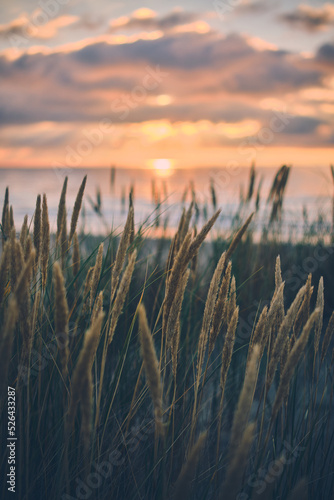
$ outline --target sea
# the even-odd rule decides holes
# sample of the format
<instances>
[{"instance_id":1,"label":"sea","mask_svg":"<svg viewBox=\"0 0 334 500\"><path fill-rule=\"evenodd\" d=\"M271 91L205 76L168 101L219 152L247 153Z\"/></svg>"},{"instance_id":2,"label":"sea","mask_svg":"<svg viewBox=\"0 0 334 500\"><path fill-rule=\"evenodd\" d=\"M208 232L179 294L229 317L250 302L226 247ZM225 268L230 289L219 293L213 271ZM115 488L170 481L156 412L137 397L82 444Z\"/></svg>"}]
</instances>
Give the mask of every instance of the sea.
<instances>
[{"instance_id":1,"label":"sea","mask_svg":"<svg viewBox=\"0 0 334 500\"><path fill-rule=\"evenodd\" d=\"M70 217L78 189L85 175L87 175L87 182L81 216L79 223L79 230L96 235L107 235L112 231L120 231L125 221L131 190L134 205L136 226L146 228L147 234L154 236L164 234L169 237L177 226L182 208L187 207L193 198L197 201L194 217L199 228L214 212L215 208L222 208L222 213L215 226L215 232L228 233L234 224L254 210L256 196L259 191L258 212L255 219L255 232L260 233L269 220L271 204L266 201L278 169L268 168L256 168L253 194L250 201L241 204L241 199L246 199L249 190L250 168L209 168L192 169L95 168L56 169L50 168L0 168L0 202L2 206L6 187L9 186L9 202L13 207L16 229L20 227L27 213L30 223L33 217L37 195L46 193L47 197L51 230L56 231L56 217L60 194L65 177L68 176L67 201L67 210ZM300 239L307 228L327 233L332 224L334 184L329 166L312 168L291 168L284 197L281 225L281 231L285 238Z\"/></svg>"}]
</instances>

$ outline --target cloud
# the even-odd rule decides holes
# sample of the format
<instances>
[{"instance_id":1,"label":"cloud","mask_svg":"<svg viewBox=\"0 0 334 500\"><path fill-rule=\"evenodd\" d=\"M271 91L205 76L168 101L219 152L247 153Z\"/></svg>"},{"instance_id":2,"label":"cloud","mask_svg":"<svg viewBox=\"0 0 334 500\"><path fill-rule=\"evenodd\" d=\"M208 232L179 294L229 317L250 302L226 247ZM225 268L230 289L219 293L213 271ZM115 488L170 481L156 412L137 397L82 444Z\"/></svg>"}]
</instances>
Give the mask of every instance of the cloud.
<instances>
[{"instance_id":1,"label":"cloud","mask_svg":"<svg viewBox=\"0 0 334 500\"><path fill-rule=\"evenodd\" d=\"M334 64L334 43L326 43L319 48L317 52L317 59L320 61L327 62L333 64Z\"/></svg>"},{"instance_id":2,"label":"cloud","mask_svg":"<svg viewBox=\"0 0 334 500\"><path fill-rule=\"evenodd\" d=\"M16 45L15 40L23 39L46 40L53 38L57 35L60 29L70 26L77 22L79 18L77 16L63 15L55 18L51 18L44 12L40 9L38 9L30 16L23 15L7 24L0 25L0 38L10 40L14 46Z\"/></svg>"},{"instance_id":3,"label":"cloud","mask_svg":"<svg viewBox=\"0 0 334 500\"><path fill-rule=\"evenodd\" d=\"M297 9L291 12L281 15L280 19L287 23L292 27L299 27L309 32L314 32L326 30L334 25L334 5L327 3L318 8L303 4L299 5Z\"/></svg>"},{"instance_id":4,"label":"cloud","mask_svg":"<svg viewBox=\"0 0 334 500\"><path fill-rule=\"evenodd\" d=\"M277 5L277 0L273 1L270 2L270 6L268 0L242 0L237 3L237 4L235 8L239 11L237 12L245 13L256 14L260 12L266 11L270 8L273 8L273 6Z\"/></svg>"},{"instance_id":5,"label":"cloud","mask_svg":"<svg viewBox=\"0 0 334 500\"><path fill-rule=\"evenodd\" d=\"M202 20L207 15L202 13L202 14L180 10L175 10L169 13L164 16L158 17L156 13L149 9L139 9L129 16L125 16L111 21L109 32L112 33L116 33L120 31L131 30L143 30L147 31L160 30L164 32L168 32L178 27L188 25Z\"/></svg>"},{"instance_id":6,"label":"cloud","mask_svg":"<svg viewBox=\"0 0 334 500\"><path fill-rule=\"evenodd\" d=\"M327 127L327 117L318 118L317 109L329 99L307 106L313 99L301 94L311 88L322 90L324 77L334 74L332 62L333 46L322 45L315 55L307 58L276 49L258 40L235 34L224 36L212 30L206 33L190 32L168 32L156 39L128 38L115 42L115 35L106 35L98 41L91 39L63 47L33 53L25 52L15 59L0 55L0 75L2 86L0 97L0 126L4 129L10 125L17 130L21 127L36 127L42 123L51 123L59 132L54 135L45 132L30 142L37 149L44 143L55 146L71 139L71 130L81 129L104 119L112 120L124 133L124 141L133 134L132 124L137 133L141 124L149 123L153 124L163 120L171 124L186 122L197 124L204 121L210 124L202 139L208 143L227 144L247 132L249 125L268 126L272 117L272 111L262 103L276 97L293 109L294 121L274 140L292 144L324 143L330 135L318 136L319 126ZM142 86L150 71L159 71L163 74L150 89ZM147 19L150 13L142 12L138 18ZM22 140L18 142L23 146L28 146L29 142Z\"/></svg>"}]
</instances>

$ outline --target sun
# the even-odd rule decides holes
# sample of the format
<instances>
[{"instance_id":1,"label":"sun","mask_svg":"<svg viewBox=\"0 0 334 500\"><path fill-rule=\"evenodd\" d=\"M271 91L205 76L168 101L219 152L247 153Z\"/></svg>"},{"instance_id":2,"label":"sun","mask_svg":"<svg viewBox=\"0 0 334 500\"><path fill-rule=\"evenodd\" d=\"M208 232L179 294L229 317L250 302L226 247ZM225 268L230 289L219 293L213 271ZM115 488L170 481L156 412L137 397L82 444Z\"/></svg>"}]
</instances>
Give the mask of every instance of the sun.
<instances>
[{"instance_id":1,"label":"sun","mask_svg":"<svg viewBox=\"0 0 334 500\"><path fill-rule=\"evenodd\" d=\"M155 169L156 173L160 175L161 176L166 176L170 174L172 169L172 161L169 159L165 159L162 158L158 159L153 159L151 162L152 167Z\"/></svg>"}]
</instances>

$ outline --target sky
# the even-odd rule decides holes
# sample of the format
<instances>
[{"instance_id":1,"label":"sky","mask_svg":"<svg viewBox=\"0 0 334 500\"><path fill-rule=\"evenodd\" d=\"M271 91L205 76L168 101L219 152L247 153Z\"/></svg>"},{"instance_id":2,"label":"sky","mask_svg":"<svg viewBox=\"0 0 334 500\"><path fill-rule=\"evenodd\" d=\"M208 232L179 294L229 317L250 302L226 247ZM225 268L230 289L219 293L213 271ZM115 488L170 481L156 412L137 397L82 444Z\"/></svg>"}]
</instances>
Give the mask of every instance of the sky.
<instances>
[{"instance_id":1,"label":"sky","mask_svg":"<svg viewBox=\"0 0 334 500\"><path fill-rule=\"evenodd\" d=\"M0 36L0 167L46 167L59 168L115 166L120 167L179 168L248 166L253 162L260 166L279 166L284 163L299 166L325 166L333 162L334 124L334 2L301 2L293 0L184 0L175 5L157 0L140 4L134 1L112 2L105 0L84 1L72 0L17 0L13 2L3 0L1 5Z\"/></svg>"}]
</instances>

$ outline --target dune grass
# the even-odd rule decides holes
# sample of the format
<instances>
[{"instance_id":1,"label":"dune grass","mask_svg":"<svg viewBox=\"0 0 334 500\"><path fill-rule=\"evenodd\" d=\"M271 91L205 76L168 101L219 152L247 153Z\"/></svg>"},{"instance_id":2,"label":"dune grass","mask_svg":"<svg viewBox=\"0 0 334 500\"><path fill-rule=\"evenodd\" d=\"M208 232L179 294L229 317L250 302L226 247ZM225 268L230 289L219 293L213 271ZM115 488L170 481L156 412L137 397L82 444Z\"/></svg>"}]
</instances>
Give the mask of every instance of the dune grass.
<instances>
[{"instance_id":1,"label":"dune grass","mask_svg":"<svg viewBox=\"0 0 334 500\"><path fill-rule=\"evenodd\" d=\"M51 237L46 195L38 197L32 225L25 220L21 231L17 232L7 190L1 219L3 247L0 264L1 420L2 444L7 438L7 386L16 389L16 490L19 499L178 499L290 499L297 493L311 499L329 499L334 486L333 363L332 338L334 329L332 292L333 266L332 247L304 242L294 245L263 237L257 244L252 240L252 214L245 216L230 238L210 237L221 214L217 209L201 228L194 228L194 202L183 212L174 238L151 242L145 235L145 226L137 227L131 195L124 231L112 233L95 245L76 230L86 183L86 177L80 187L67 234L66 179L60 196L56 239ZM276 179L275 212L270 215L271 224L280 211L288 172L287 166ZM2 478L7 477L7 450L3 446L1 457ZM8 485L2 480L0 496L6 499ZM310 255L318 265L309 270Z\"/></svg>"}]
</instances>

